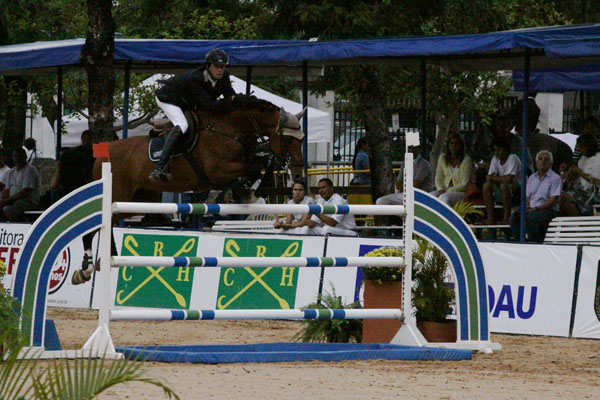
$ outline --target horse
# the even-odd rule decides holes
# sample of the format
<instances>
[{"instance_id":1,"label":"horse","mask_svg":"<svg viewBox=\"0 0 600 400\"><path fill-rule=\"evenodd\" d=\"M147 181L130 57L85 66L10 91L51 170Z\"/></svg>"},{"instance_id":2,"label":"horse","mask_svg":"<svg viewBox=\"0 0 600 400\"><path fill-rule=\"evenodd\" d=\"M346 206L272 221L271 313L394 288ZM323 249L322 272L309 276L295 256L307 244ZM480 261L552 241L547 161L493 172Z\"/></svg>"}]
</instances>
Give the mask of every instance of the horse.
<instances>
[{"instance_id":1,"label":"horse","mask_svg":"<svg viewBox=\"0 0 600 400\"><path fill-rule=\"evenodd\" d=\"M185 136L191 134L194 128L199 132L195 146L188 150L188 156L172 157L169 163L170 181L151 181L148 177L155 165L149 158L149 136L139 136L107 143L113 176L112 199L116 202L141 201L159 202L161 192L172 192L179 193L189 191L203 192L212 189L225 188L240 178L248 178L251 173L257 170L256 165L259 161L255 153L258 145L265 142L277 161L291 171L293 179L302 179L304 175L304 165L302 153L303 134L300 128L299 120L303 113L294 115L264 100L250 96L238 95L226 111L210 113L202 110L186 111L186 117L191 126ZM85 283L90 278L93 268L91 248L94 232L84 236L84 258L81 270L75 271L72 277L73 284ZM93 179L100 179L102 163L108 158L97 158L93 167ZM113 225L124 215L113 215Z\"/></svg>"}]
</instances>

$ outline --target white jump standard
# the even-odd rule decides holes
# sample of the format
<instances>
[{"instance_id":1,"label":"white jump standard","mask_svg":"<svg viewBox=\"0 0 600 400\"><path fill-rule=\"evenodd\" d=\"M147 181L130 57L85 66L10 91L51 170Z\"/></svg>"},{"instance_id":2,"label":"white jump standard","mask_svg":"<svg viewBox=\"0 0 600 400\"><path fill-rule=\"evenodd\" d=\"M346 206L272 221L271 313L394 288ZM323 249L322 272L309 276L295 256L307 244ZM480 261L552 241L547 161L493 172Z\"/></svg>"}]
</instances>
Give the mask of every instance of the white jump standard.
<instances>
[{"instance_id":1,"label":"white jump standard","mask_svg":"<svg viewBox=\"0 0 600 400\"><path fill-rule=\"evenodd\" d=\"M12 290L23 306L22 331L30 347L43 348L48 279L56 257L73 239L100 227L100 249L101 269L96 279L107 292L99 296L99 321L97 330L79 352L44 352L43 357L78 356L88 354L121 357L114 348L109 331L110 319L152 319L165 320L238 319L391 318L403 319L402 327L392 340L393 344L424 346L428 344L417 328L414 315L402 311L412 309L412 258L413 232L431 241L448 257L455 279L458 342L441 344L437 346L490 351L501 347L489 340L487 287L482 261L474 235L461 218L437 199L412 187L412 154L407 152L405 163L405 206L349 205L344 206L227 204L200 204L112 203L112 176L109 163L103 164L101 180L90 183L66 196L46 211L33 225L26 239L18 260ZM111 221L114 213L176 213L217 214L284 213L399 215L405 217L403 257L294 257L274 258L192 257L110 257ZM402 310L379 309L345 310L153 310L144 309L111 310L110 297L110 269L118 266L273 267L296 267L403 266L403 287Z\"/></svg>"}]
</instances>

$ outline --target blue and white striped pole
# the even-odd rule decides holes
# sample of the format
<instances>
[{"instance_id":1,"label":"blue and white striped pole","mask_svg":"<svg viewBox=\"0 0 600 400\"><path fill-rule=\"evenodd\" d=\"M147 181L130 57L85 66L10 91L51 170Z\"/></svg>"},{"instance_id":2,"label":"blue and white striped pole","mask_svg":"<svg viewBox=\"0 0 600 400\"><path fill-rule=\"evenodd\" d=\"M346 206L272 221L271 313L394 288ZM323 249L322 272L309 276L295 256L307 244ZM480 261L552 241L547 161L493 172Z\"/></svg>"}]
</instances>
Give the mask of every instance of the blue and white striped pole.
<instances>
[{"instance_id":1,"label":"blue and white striped pole","mask_svg":"<svg viewBox=\"0 0 600 400\"><path fill-rule=\"evenodd\" d=\"M255 257L164 257L142 256L115 256L112 259L112 267L125 266L144 266L185 267L189 266L196 267L307 267L348 267L352 266L371 267L402 267L405 265L403 257L263 257L259 258Z\"/></svg>"},{"instance_id":2,"label":"blue and white striped pole","mask_svg":"<svg viewBox=\"0 0 600 400\"><path fill-rule=\"evenodd\" d=\"M112 309L111 314L111 320L161 320L165 321L176 320L287 320L343 319L404 319L403 310L397 309L292 309L284 310L280 309L244 310L176 310L154 309Z\"/></svg>"},{"instance_id":3,"label":"blue and white striped pole","mask_svg":"<svg viewBox=\"0 0 600 400\"><path fill-rule=\"evenodd\" d=\"M328 205L306 204L203 204L181 203L167 203L115 202L112 206L112 213L144 214L219 214L223 215L234 214L312 214L317 215L321 214L380 215L405 215L405 207L401 205Z\"/></svg>"}]
</instances>

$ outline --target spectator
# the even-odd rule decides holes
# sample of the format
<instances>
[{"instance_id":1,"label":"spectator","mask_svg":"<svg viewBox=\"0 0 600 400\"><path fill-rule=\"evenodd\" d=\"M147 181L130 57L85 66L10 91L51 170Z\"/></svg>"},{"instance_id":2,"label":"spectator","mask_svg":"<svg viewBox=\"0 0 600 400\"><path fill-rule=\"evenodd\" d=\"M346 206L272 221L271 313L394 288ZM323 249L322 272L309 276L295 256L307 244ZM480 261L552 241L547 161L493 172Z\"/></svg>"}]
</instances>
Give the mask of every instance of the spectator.
<instances>
[{"instance_id":1,"label":"spectator","mask_svg":"<svg viewBox=\"0 0 600 400\"><path fill-rule=\"evenodd\" d=\"M595 116L589 116L584 119L583 123L582 136L587 134L592 135L597 142L600 148L600 122ZM574 150L572 159L575 164L582 157L582 152L577 142Z\"/></svg>"},{"instance_id":2,"label":"spectator","mask_svg":"<svg viewBox=\"0 0 600 400\"><path fill-rule=\"evenodd\" d=\"M492 142L492 147L495 154L491 161L489 170L483 188L483 199L486 207L487 217L484 223L490 225L495 224L494 206L496 202L500 202L503 207L503 217L502 224L507 224L509 219L512 205L513 194L517 193L520 187L521 163L518 157L514 154L509 154L510 150L510 143L506 137L495 137Z\"/></svg>"},{"instance_id":3,"label":"spectator","mask_svg":"<svg viewBox=\"0 0 600 400\"><path fill-rule=\"evenodd\" d=\"M577 140L576 145L580 152L580 155L577 166L572 166L567 174L565 181L565 193L563 193L564 201L569 201L569 195L574 200L580 213L584 215L592 215L593 211L593 204L600 203L600 193L598 193L598 187L600 184L600 156L597 137L590 133L581 135Z\"/></svg>"},{"instance_id":4,"label":"spectator","mask_svg":"<svg viewBox=\"0 0 600 400\"><path fill-rule=\"evenodd\" d=\"M473 155L472 159L480 163L486 174L488 170L490 162L494 155L492 144L493 139L497 137L505 137L509 140L510 148L510 152L520 156L521 143L521 139L511 132L512 126L511 126L509 117L505 114L497 111L492 117L492 125L482 132L478 134L473 145L472 152L468 153ZM485 181L485 174L483 178Z\"/></svg>"},{"instance_id":5,"label":"spectator","mask_svg":"<svg viewBox=\"0 0 600 400\"><path fill-rule=\"evenodd\" d=\"M552 153L547 150L542 150L535 156L537 171L528 178L526 189L526 226L527 240L531 242L543 242L549 224L552 219L558 215L559 205L559 199L562 188L562 182L560 176L554 172L551 168L553 161ZM520 236L520 211L516 211L510 218L510 224L514 238L518 241Z\"/></svg>"},{"instance_id":6,"label":"spectator","mask_svg":"<svg viewBox=\"0 0 600 400\"><path fill-rule=\"evenodd\" d=\"M10 170L10 166L9 168L5 163L4 157L2 152L0 150L0 190L4 190L6 187L8 183L8 174Z\"/></svg>"},{"instance_id":7,"label":"spectator","mask_svg":"<svg viewBox=\"0 0 600 400\"><path fill-rule=\"evenodd\" d=\"M537 154L542 150L547 150L551 152L553 156L554 163L552 167L555 172L559 172L565 169L571 164L573 152L567 144L560 140L548 134L542 134L536 128L538 123L541 110L537 105L534 99L530 97L528 100L528 130L527 141L529 154ZM519 136L522 132L522 100L515 104L511 110L512 120L515 125L515 130ZM528 169L533 171L532 166L528 165Z\"/></svg>"},{"instance_id":8,"label":"spectator","mask_svg":"<svg viewBox=\"0 0 600 400\"><path fill-rule=\"evenodd\" d=\"M8 182L7 186L2 192L0 199L0 207L4 215L4 219L13 222L24 221L24 212L35 210L38 208L40 180L39 174L36 168L27 162L27 155L25 149L19 148L13 151L13 161L15 165L8 174Z\"/></svg>"},{"instance_id":9,"label":"spectator","mask_svg":"<svg viewBox=\"0 0 600 400\"><path fill-rule=\"evenodd\" d=\"M464 199L467 185L471 181L472 165L471 158L465 154L465 143L457 132L448 135L444 154L441 154L438 160L435 178L435 186L437 190L433 191L432 194L439 197L440 200L451 206Z\"/></svg>"},{"instance_id":10,"label":"spectator","mask_svg":"<svg viewBox=\"0 0 600 400\"><path fill-rule=\"evenodd\" d=\"M89 131L90 130L84 130L81 135L81 145L84 145L91 142L91 135Z\"/></svg>"},{"instance_id":11,"label":"spectator","mask_svg":"<svg viewBox=\"0 0 600 400\"><path fill-rule=\"evenodd\" d=\"M284 221L278 219L274 223L274 228L286 230L289 233L293 233L295 228L307 226L311 218L310 214L303 214L300 213L296 214L288 214ZM292 187L292 198L286 204L314 204L314 199L310 196L306 195L306 187L304 182L296 182Z\"/></svg>"},{"instance_id":12,"label":"spectator","mask_svg":"<svg viewBox=\"0 0 600 400\"><path fill-rule=\"evenodd\" d=\"M369 158L370 148L366 138L362 136L357 142L352 164L354 170L369 170ZM370 173L356 173L351 183L352 184L369 185L371 184Z\"/></svg>"},{"instance_id":13,"label":"spectator","mask_svg":"<svg viewBox=\"0 0 600 400\"><path fill-rule=\"evenodd\" d=\"M244 194L242 198L242 203L245 204L267 204L265 199L262 197L257 197L254 189L250 189L245 193Z\"/></svg>"},{"instance_id":14,"label":"spectator","mask_svg":"<svg viewBox=\"0 0 600 400\"><path fill-rule=\"evenodd\" d=\"M420 146L409 146L407 150L412 153L414 158L413 163L413 187L419 189L430 192L434 189L434 180L432 167L429 162L420 155ZM381 197L376 200L377 205L399 205L403 204L404 163L403 163L395 182L396 193L389 194Z\"/></svg>"},{"instance_id":15,"label":"spectator","mask_svg":"<svg viewBox=\"0 0 600 400\"><path fill-rule=\"evenodd\" d=\"M357 236L353 229L357 226L353 215L345 214L336 214L334 215L313 215L310 220L307 226L298 229L298 233L305 233L321 235L329 234L347 236ZM324 178L318 181L318 188L320 197L316 203L320 205L348 205L347 201L338 194L334 192L333 183L329 178Z\"/></svg>"},{"instance_id":16,"label":"spectator","mask_svg":"<svg viewBox=\"0 0 600 400\"><path fill-rule=\"evenodd\" d=\"M24 140L24 146L26 150L26 159L28 163L32 163L32 161L43 156L41 152L37 151L36 146L36 140L31 137Z\"/></svg>"}]
</instances>

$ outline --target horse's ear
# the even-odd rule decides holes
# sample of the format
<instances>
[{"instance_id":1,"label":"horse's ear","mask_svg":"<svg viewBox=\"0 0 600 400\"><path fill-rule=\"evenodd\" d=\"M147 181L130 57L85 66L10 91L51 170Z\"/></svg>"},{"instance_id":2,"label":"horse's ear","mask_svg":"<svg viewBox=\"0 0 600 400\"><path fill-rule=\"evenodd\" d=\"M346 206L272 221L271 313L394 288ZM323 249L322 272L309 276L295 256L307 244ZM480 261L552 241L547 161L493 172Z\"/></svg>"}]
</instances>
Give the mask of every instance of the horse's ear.
<instances>
[{"instance_id":1,"label":"horse's ear","mask_svg":"<svg viewBox=\"0 0 600 400\"><path fill-rule=\"evenodd\" d=\"M280 110L279 121L278 126L281 127L285 127L288 120L288 114L282 106Z\"/></svg>"},{"instance_id":2,"label":"horse's ear","mask_svg":"<svg viewBox=\"0 0 600 400\"><path fill-rule=\"evenodd\" d=\"M307 110L307 107L305 107L301 112L295 115L295 117L299 120L304 116Z\"/></svg>"}]
</instances>

